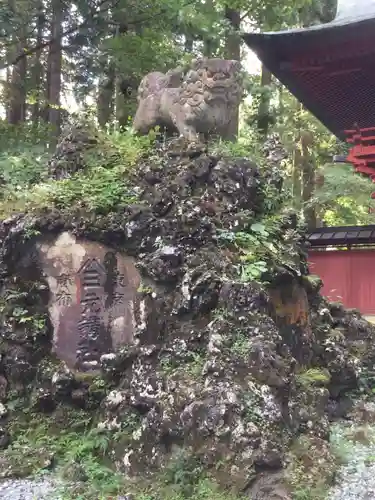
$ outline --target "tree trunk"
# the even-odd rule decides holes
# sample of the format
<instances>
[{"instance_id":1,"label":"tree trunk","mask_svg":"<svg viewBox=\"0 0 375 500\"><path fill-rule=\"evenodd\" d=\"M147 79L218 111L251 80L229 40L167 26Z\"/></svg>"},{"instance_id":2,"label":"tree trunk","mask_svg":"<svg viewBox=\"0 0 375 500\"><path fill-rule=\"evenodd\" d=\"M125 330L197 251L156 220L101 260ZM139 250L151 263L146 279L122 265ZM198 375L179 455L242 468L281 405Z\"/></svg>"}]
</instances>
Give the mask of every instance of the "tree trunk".
<instances>
[{"instance_id":1,"label":"tree trunk","mask_svg":"<svg viewBox=\"0 0 375 500\"><path fill-rule=\"evenodd\" d=\"M4 97L6 110L6 119L9 124L10 122L11 102L11 85L12 75L11 68L9 65L6 69L6 85L4 93ZM9 60L7 57L7 61Z\"/></svg>"},{"instance_id":2,"label":"tree trunk","mask_svg":"<svg viewBox=\"0 0 375 500\"><path fill-rule=\"evenodd\" d=\"M270 85L272 81L272 75L270 71L262 64L261 81L261 86L264 90L262 93L259 105L258 112L257 127L259 132L263 137L267 138L270 122L270 93L265 91L265 87Z\"/></svg>"},{"instance_id":3,"label":"tree trunk","mask_svg":"<svg viewBox=\"0 0 375 500\"><path fill-rule=\"evenodd\" d=\"M125 126L127 122L127 118L125 98L122 92L122 76L119 71L116 71L115 82L115 115L117 123L121 127Z\"/></svg>"},{"instance_id":4,"label":"tree trunk","mask_svg":"<svg viewBox=\"0 0 375 500\"><path fill-rule=\"evenodd\" d=\"M63 10L64 4L59 0L52 0L52 7L51 38L53 40L49 49L48 63L49 83L47 91L48 99L48 122L51 128L51 141L50 145L53 146L56 142L60 132L61 120L60 102L61 98L61 78L62 56L62 42L61 38L62 32Z\"/></svg>"},{"instance_id":5,"label":"tree trunk","mask_svg":"<svg viewBox=\"0 0 375 500\"><path fill-rule=\"evenodd\" d=\"M115 86L114 90L115 96L114 95L115 107L115 117L118 124L121 127L128 125L128 119L134 113L132 100L135 96L134 81L133 74L125 77L118 67L115 70L115 80L114 78ZM120 36L128 32L131 27L126 24L122 23L117 26L116 36ZM140 31L136 30L140 34L142 33L141 28L143 27L139 27Z\"/></svg>"},{"instance_id":6,"label":"tree trunk","mask_svg":"<svg viewBox=\"0 0 375 500\"><path fill-rule=\"evenodd\" d=\"M27 57L23 56L13 67L10 82L10 95L8 120L11 125L16 125L26 120L26 89L27 67ZM17 40L15 48L15 55L22 54L26 45L26 25L22 24L22 30L16 34ZM20 12L21 16L22 18L22 12Z\"/></svg>"},{"instance_id":7,"label":"tree trunk","mask_svg":"<svg viewBox=\"0 0 375 500\"><path fill-rule=\"evenodd\" d=\"M293 160L292 181L292 185L293 205L296 210L300 209L301 195L301 182L302 160L302 154L297 144L294 149Z\"/></svg>"},{"instance_id":8,"label":"tree trunk","mask_svg":"<svg viewBox=\"0 0 375 500\"><path fill-rule=\"evenodd\" d=\"M303 132L301 135L301 144L302 160L301 164L302 168L302 194L304 218L309 230L316 228L317 220L315 210L313 206L311 206L311 201L314 193L315 183L315 168L314 161L310 153L310 149L313 143L313 135L309 132Z\"/></svg>"},{"instance_id":9,"label":"tree trunk","mask_svg":"<svg viewBox=\"0 0 375 500\"><path fill-rule=\"evenodd\" d=\"M97 116L98 122L101 127L105 127L110 121L113 115L114 107L115 74L115 70L112 64L108 64L104 71L104 75L101 79L99 83L98 95L97 108Z\"/></svg>"},{"instance_id":10,"label":"tree trunk","mask_svg":"<svg viewBox=\"0 0 375 500\"><path fill-rule=\"evenodd\" d=\"M43 66L41 60L42 50L38 50L35 54L34 57L32 73L32 82L35 100L32 106L31 119L34 126L38 126L40 117L41 103L40 101L41 97L41 85L43 74ZM38 5L37 32L36 43L37 46L41 45L43 36L44 20L43 4L41 1Z\"/></svg>"},{"instance_id":11,"label":"tree trunk","mask_svg":"<svg viewBox=\"0 0 375 500\"><path fill-rule=\"evenodd\" d=\"M194 38L190 33L186 33L185 36L184 50L188 53L192 53L193 52L194 42Z\"/></svg>"},{"instance_id":12,"label":"tree trunk","mask_svg":"<svg viewBox=\"0 0 375 500\"><path fill-rule=\"evenodd\" d=\"M218 48L217 39L213 36L208 33L204 36L203 37L203 56L206 57L210 58L214 57L216 52ZM213 0L205 0L205 4L207 11L214 11L215 7L213 3Z\"/></svg>"},{"instance_id":13,"label":"tree trunk","mask_svg":"<svg viewBox=\"0 0 375 500\"><path fill-rule=\"evenodd\" d=\"M228 59L240 61L241 59L241 39L238 32L239 32L241 23L241 15L239 11L226 7L225 10L225 18L230 22L232 30L228 32L225 42L225 57ZM238 135L239 119L239 108L238 106L233 115L233 119L228 131L228 139L232 140L236 139Z\"/></svg>"}]
</instances>

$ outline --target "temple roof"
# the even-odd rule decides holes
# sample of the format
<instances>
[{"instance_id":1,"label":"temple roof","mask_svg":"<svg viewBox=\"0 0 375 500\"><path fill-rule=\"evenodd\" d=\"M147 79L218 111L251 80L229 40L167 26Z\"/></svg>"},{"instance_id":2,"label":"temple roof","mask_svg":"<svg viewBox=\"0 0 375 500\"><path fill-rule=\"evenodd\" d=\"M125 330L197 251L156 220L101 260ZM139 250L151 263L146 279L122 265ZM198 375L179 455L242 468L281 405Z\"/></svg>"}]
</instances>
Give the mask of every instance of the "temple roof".
<instances>
[{"instance_id":1,"label":"temple roof","mask_svg":"<svg viewBox=\"0 0 375 500\"><path fill-rule=\"evenodd\" d=\"M317 247L323 248L329 246L345 246L350 245L350 246L375 244L375 225L369 225L367 226L349 226L327 227L318 228L312 231L307 234L307 239L311 246L316 248Z\"/></svg>"},{"instance_id":2,"label":"temple roof","mask_svg":"<svg viewBox=\"0 0 375 500\"><path fill-rule=\"evenodd\" d=\"M336 17L332 22L308 28L266 33L251 33L242 35L247 45L254 51L269 70L330 130L341 139L345 137L344 131L352 128L355 123L361 128L375 127L375 0L340 0Z\"/></svg>"}]
</instances>

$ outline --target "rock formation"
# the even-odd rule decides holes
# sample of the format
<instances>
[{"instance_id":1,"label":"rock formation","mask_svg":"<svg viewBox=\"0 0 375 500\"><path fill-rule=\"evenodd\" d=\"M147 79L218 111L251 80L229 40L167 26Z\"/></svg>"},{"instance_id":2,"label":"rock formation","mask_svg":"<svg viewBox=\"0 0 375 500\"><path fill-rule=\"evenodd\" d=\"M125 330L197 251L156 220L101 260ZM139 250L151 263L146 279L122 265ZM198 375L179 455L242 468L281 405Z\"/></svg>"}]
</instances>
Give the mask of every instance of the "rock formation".
<instances>
[{"instance_id":1,"label":"rock formation","mask_svg":"<svg viewBox=\"0 0 375 500\"><path fill-rule=\"evenodd\" d=\"M194 60L187 72L181 69L170 70L165 74L158 72L150 73L143 78L138 91L138 107L133 126L136 131L146 135L153 128L157 126L165 127L171 131L178 131L180 135L189 141L196 143L199 139L199 134L230 138L230 125L235 116L242 96L241 75L241 64L237 61L207 58Z\"/></svg>"},{"instance_id":2,"label":"rock formation","mask_svg":"<svg viewBox=\"0 0 375 500\"><path fill-rule=\"evenodd\" d=\"M235 232L245 231L268 212L267 193L273 192L273 207L282 187L276 165L261 170L249 160L182 149L178 152L167 149L156 151L152 160L143 159L133 177L139 196L138 202L109 215L53 212L21 214L2 222L0 229L1 248L0 275L2 285L0 387L0 399L6 406L22 397L27 408L53 416L63 405L90 410L98 428L122 434L122 441L110 443L115 467L127 476L152 477L178 454L190 459L223 487L231 487L258 500L289 499L291 485L284 472L292 467L288 477L294 477L290 446L297 437L308 438L316 450L326 450L329 431L328 418L339 414L347 400L348 391L359 388L361 370L371 370L375 359L375 330L355 312L327 302L319 295L320 281L307 275L305 243L294 214L279 215L273 241L288 263L275 262L262 277L266 285L239 279L239 253L231 238ZM89 311L105 326L91 338L90 331L79 329L78 308L85 283L101 289ZM102 384L95 385L71 368L79 368L80 342L97 350L85 360L98 362ZM115 294L128 294L115 318L112 308ZM64 285L69 298L62 303L58 283ZM127 306L132 314L127 327L123 319ZM112 323L120 317L122 336ZM7 436L6 421L3 417L2 435ZM82 283L80 276L85 269L88 273ZM74 320L61 327L72 316Z\"/></svg>"}]
</instances>

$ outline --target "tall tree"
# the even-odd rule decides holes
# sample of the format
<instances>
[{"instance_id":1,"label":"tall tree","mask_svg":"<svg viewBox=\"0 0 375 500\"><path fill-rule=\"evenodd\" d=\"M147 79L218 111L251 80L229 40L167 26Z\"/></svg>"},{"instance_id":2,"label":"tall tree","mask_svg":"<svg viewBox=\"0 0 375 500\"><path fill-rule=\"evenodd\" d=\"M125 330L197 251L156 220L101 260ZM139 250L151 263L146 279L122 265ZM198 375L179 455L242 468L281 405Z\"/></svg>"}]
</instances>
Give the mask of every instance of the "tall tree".
<instances>
[{"instance_id":1,"label":"tall tree","mask_svg":"<svg viewBox=\"0 0 375 500\"><path fill-rule=\"evenodd\" d=\"M229 30L228 30L225 42L225 57L228 59L241 61L241 39L239 35L241 24L241 14L239 10L231 8L228 4L225 7L225 17L229 24ZM235 140L238 135L239 119L239 107L237 107L234 113L232 123L231 121L228 137Z\"/></svg>"},{"instance_id":2,"label":"tall tree","mask_svg":"<svg viewBox=\"0 0 375 500\"><path fill-rule=\"evenodd\" d=\"M263 63L261 71L261 83L262 91L260 97L258 112L257 125L258 131L263 137L267 137L269 128L271 121L270 105L271 101L271 94L269 91L269 87L272 82L272 74Z\"/></svg>"},{"instance_id":3,"label":"tall tree","mask_svg":"<svg viewBox=\"0 0 375 500\"><path fill-rule=\"evenodd\" d=\"M49 47L48 62L47 72L48 76L47 101L48 105L48 122L51 127L52 133L51 144L55 142L60 130L61 120L61 89L62 77L61 73L62 65L62 39L63 29L62 25L64 14L64 3L60 0L52 0L51 5L52 9L50 35L52 42Z\"/></svg>"},{"instance_id":4,"label":"tall tree","mask_svg":"<svg viewBox=\"0 0 375 500\"><path fill-rule=\"evenodd\" d=\"M24 121L26 117L26 104L27 56L21 58L13 65L10 78L8 119L10 124L16 125ZM24 2L17 2L14 0L9 3L10 12L13 14L14 21L18 21L18 30L13 32L13 52L12 57L16 57L18 54L22 54L25 50L27 46L27 35L26 12L27 4Z\"/></svg>"},{"instance_id":5,"label":"tall tree","mask_svg":"<svg viewBox=\"0 0 375 500\"><path fill-rule=\"evenodd\" d=\"M37 126L39 123L41 107L42 92L43 70L42 56L43 50L38 48L33 57L31 73L32 71L31 79L32 93L33 93L31 117L34 126ZM36 22L36 46L41 48L43 40L43 34L45 23L45 19L44 8L42 0L39 0L36 4L37 15Z\"/></svg>"}]
</instances>

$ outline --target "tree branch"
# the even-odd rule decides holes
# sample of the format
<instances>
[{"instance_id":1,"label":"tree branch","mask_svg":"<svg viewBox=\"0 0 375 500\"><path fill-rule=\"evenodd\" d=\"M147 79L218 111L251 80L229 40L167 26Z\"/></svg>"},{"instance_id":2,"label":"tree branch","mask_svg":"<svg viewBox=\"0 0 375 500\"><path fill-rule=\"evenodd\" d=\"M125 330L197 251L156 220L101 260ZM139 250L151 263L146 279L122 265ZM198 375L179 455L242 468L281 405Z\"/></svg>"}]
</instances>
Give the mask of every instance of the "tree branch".
<instances>
[{"instance_id":1,"label":"tree branch","mask_svg":"<svg viewBox=\"0 0 375 500\"><path fill-rule=\"evenodd\" d=\"M0 70L4 69L8 67L16 64L25 57L29 56L51 45L65 37L89 25L95 20L96 16L103 13L116 6L119 0L117 0L114 4L108 4L104 10L100 8L107 3L107 0L101 0L97 8L87 19L80 23L70 28L65 31L57 38L52 38L48 40L29 48L25 47L21 53L20 53L11 60L7 62L0 64Z\"/></svg>"},{"instance_id":2,"label":"tree branch","mask_svg":"<svg viewBox=\"0 0 375 500\"><path fill-rule=\"evenodd\" d=\"M68 36L83 28L90 26L97 16L108 11L109 9L113 9L118 4L120 0L108 4L105 8L102 8L109 0L101 0L96 10L83 22L71 27L61 34L61 36L57 39L52 38L46 41L29 48L25 47L22 53L20 53L10 61L6 62L0 63L0 70L16 64L22 59L35 53L51 45L67 36ZM163 8L156 14L148 16L145 16L129 23L133 26L149 21L161 16L167 12L167 8ZM196 0L188 0L180 7L183 8L195 3Z\"/></svg>"}]
</instances>

